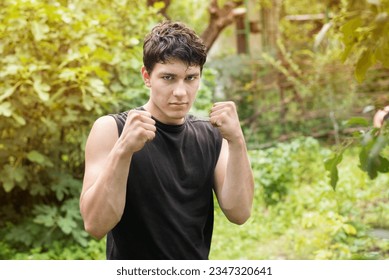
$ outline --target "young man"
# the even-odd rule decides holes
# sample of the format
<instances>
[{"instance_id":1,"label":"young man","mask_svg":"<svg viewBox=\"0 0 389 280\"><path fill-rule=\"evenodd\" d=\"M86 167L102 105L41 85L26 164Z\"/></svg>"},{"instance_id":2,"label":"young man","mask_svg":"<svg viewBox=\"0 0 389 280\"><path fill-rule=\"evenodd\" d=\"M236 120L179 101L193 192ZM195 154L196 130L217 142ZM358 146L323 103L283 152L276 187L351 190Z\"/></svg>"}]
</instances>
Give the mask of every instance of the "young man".
<instances>
[{"instance_id":1,"label":"young man","mask_svg":"<svg viewBox=\"0 0 389 280\"><path fill-rule=\"evenodd\" d=\"M214 105L210 114L210 121L199 120L188 114L199 87L202 68L206 60L206 49L199 37L182 23L165 22L153 28L144 41L144 65L141 70L144 83L150 90L149 101L142 107L119 114L101 117L93 125L86 144L85 173L80 202L80 207L86 231L99 240L107 234L107 259L208 259L213 227L213 190L222 210L231 223L242 224L250 217L253 197L254 183L243 134L234 102L219 102Z\"/></svg>"}]
</instances>

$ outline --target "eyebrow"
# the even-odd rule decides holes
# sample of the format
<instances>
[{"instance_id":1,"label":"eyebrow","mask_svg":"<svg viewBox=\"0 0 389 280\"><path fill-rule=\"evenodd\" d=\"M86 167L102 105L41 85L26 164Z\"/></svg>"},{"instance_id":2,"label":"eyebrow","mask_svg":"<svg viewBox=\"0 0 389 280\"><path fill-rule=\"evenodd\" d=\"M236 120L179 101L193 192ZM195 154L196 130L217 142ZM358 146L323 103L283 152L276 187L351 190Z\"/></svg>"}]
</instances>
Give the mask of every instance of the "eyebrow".
<instances>
[{"instance_id":1,"label":"eyebrow","mask_svg":"<svg viewBox=\"0 0 389 280\"><path fill-rule=\"evenodd\" d=\"M168 72L161 72L157 75L162 76L172 76L174 77L179 76L177 74ZM196 72L192 72L194 73L188 73L186 76L186 77L191 76L200 76L200 73Z\"/></svg>"}]
</instances>

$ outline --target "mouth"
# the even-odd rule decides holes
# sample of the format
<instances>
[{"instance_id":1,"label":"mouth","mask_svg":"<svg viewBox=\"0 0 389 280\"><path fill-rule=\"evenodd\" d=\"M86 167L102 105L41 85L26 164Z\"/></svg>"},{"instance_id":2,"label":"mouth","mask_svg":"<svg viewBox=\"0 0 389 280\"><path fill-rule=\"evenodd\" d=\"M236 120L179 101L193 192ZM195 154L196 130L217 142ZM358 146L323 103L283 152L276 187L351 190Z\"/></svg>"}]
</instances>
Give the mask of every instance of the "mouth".
<instances>
[{"instance_id":1,"label":"mouth","mask_svg":"<svg viewBox=\"0 0 389 280\"><path fill-rule=\"evenodd\" d=\"M183 102L172 102L168 104L171 104L169 105L176 106L185 106L189 103Z\"/></svg>"}]
</instances>

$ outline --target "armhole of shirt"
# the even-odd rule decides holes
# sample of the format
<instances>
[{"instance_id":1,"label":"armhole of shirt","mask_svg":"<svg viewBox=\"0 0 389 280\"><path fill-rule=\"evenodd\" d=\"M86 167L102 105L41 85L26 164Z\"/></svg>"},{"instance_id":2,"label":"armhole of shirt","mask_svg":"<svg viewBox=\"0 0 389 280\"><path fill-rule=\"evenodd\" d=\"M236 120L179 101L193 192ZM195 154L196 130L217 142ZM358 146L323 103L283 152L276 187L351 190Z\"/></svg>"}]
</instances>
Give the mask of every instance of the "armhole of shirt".
<instances>
[{"instance_id":1,"label":"armhole of shirt","mask_svg":"<svg viewBox=\"0 0 389 280\"><path fill-rule=\"evenodd\" d=\"M128 115L128 111L127 111L116 114L109 114L109 116L113 117L115 120L117 125L118 131L118 137L119 135L119 138L122 133L124 126L125 123ZM142 107L137 107L139 108L135 108L135 110L140 110L144 111L146 110Z\"/></svg>"},{"instance_id":2,"label":"armhole of shirt","mask_svg":"<svg viewBox=\"0 0 389 280\"><path fill-rule=\"evenodd\" d=\"M213 133L215 138L216 156L216 165L218 162L220 157L222 145L223 143L223 138L221 134L218 130L214 128Z\"/></svg>"},{"instance_id":3,"label":"armhole of shirt","mask_svg":"<svg viewBox=\"0 0 389 280\"><path fill-rule=\"evenodd\" d=\"M123 130L126 119L123 115L124 114L110 114L109 116L113 117L115 120L117 125L118 133L119 138Z\"/></svg>"}]
</instances>

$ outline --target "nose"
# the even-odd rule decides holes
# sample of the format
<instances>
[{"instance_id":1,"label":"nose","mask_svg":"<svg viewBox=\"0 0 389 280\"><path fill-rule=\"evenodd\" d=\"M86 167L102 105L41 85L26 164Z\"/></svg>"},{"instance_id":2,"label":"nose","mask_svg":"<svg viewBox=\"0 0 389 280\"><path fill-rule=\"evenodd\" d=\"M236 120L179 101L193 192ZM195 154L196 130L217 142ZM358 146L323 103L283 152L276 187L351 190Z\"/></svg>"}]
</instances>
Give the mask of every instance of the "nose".
<instances>
[{"instance_id":1,"label":"nose","mask_svg":"<svg viewBox=\"0 0 389 280\"><path fill-rule=\"evenodd\" d=\"M177 83L173 91L173 95L177 97L181 97L186 95L186 89L184 83L180 81L180 82Z\"/></svg>"}]
</instances>

